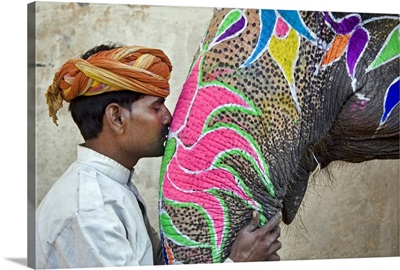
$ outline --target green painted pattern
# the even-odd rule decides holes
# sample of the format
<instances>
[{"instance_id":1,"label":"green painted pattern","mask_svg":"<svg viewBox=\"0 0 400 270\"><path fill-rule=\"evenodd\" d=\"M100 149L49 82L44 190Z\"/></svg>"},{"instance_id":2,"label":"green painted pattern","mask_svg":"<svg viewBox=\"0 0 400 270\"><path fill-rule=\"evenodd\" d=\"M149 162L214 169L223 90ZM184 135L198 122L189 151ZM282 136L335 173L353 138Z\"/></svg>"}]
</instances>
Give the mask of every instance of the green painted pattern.
<instances>
[{"instance_id":1,"label":"green painted pattern","mask_svg":"<svg viewBox=\"0 0 400 270\"><path fill-rule=\"evenodd\" d=\"M372 70L390 61L396 57L400 57L400 43L399 28L397 27L390 35L385 45L378 54L372 64L370 65L369 70Z\"/></svg>"}]
</instances>

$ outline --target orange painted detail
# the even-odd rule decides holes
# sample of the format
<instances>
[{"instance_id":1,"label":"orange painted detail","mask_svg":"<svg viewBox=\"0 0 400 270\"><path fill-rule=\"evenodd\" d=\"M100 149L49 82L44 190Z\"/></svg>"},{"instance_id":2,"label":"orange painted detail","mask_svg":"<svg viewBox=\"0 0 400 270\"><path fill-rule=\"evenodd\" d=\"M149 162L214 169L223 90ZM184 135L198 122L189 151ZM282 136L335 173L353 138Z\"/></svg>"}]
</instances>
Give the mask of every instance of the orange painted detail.
<instances>
[{"instance_id":1,"label":"orange painted detail","mask_svg":"<svg viewBox=\"0 0 400 270\"><path fill-rule=\"evenodd\" d=\"M324 66L328 65L336 60L341 57L348 43L349 39L351 35L337 35L328 50L324 56L322 60L321 65Z\"/></svg>"},{"instance_id":2,"label":"orange painted detail","mask_svg":"<svg viewBox=\"0 0 400 270\"><path fill-rule=\"evenodd\" d=\"M168 260L168 264L172 265L175 261L174 257L172 253L172 251L166 239L164 239L164 246L165 250Z\"/></svg>"}]
</instances>

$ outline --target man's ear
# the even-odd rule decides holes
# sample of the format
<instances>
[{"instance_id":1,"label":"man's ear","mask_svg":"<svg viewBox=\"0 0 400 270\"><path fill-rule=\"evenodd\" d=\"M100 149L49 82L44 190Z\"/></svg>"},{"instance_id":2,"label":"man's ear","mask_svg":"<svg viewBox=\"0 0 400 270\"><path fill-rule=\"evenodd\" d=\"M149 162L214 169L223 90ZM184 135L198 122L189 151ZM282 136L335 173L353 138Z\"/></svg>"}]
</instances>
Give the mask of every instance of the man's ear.
<instances>
[{"instance_id":1,"label":"man's ear","mask_svg":"<svg viewBox=\"0 0 400 270\"><path fill-rule=\"evenodd\" d=\"M109 127L112 130L118 134L122 134L123 132L125 118L124 120L124 109L119 105L115 103L111 103L105 108L104 120Z\"/></svg>"}]
</instances>

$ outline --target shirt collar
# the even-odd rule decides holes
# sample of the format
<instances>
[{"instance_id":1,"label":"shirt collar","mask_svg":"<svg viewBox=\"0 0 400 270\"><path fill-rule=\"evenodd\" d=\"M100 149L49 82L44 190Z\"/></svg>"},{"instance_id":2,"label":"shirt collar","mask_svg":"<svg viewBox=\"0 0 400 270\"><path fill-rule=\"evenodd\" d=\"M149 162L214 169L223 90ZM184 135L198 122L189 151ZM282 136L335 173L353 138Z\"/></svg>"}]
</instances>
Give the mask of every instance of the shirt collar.
<instances>
[{"instance_id":1,"label":"shirt collar","mask_svg":"<svg viewBox=\"0 0 400 270\"><path fill-rule=\"evenodd\" d=\"M112 179L124 184L128 183L133 175L135 169L130 170L114 160L92 149L86 147L82 145L78 145L77 152L77 161L81 163L87 164L95 168L96 170Z\"/></svg>"}]
</instances>

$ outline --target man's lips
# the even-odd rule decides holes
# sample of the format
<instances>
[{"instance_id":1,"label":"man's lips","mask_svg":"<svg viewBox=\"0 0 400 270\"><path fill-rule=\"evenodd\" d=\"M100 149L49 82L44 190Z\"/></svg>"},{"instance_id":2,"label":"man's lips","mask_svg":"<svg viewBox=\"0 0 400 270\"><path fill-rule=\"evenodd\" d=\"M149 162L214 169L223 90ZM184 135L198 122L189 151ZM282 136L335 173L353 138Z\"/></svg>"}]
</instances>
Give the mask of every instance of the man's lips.
<instances>
[{"instance_id":1,"label":"man's lips","mask_svg":"<svg viewBox=\"0 0 400 270\"><path fill-rule=\"evenodd\" d=\"M165 129L163 133L162 131L162 138L164 142L164 147L165 145L165 144L168 138L169 132L168 128L166 131Z\"/></svg>"},{"instance_id":2,"label":"man's lips","mask_svg":"<svg viewBox=\"0 0 400 270\"><path fill-rule=\"evenodd\" d=\"M164 130L163 129L162 136L163 137L167 138L169 133L169 129L168 128Z\"/></svg>"}]
</instances>

